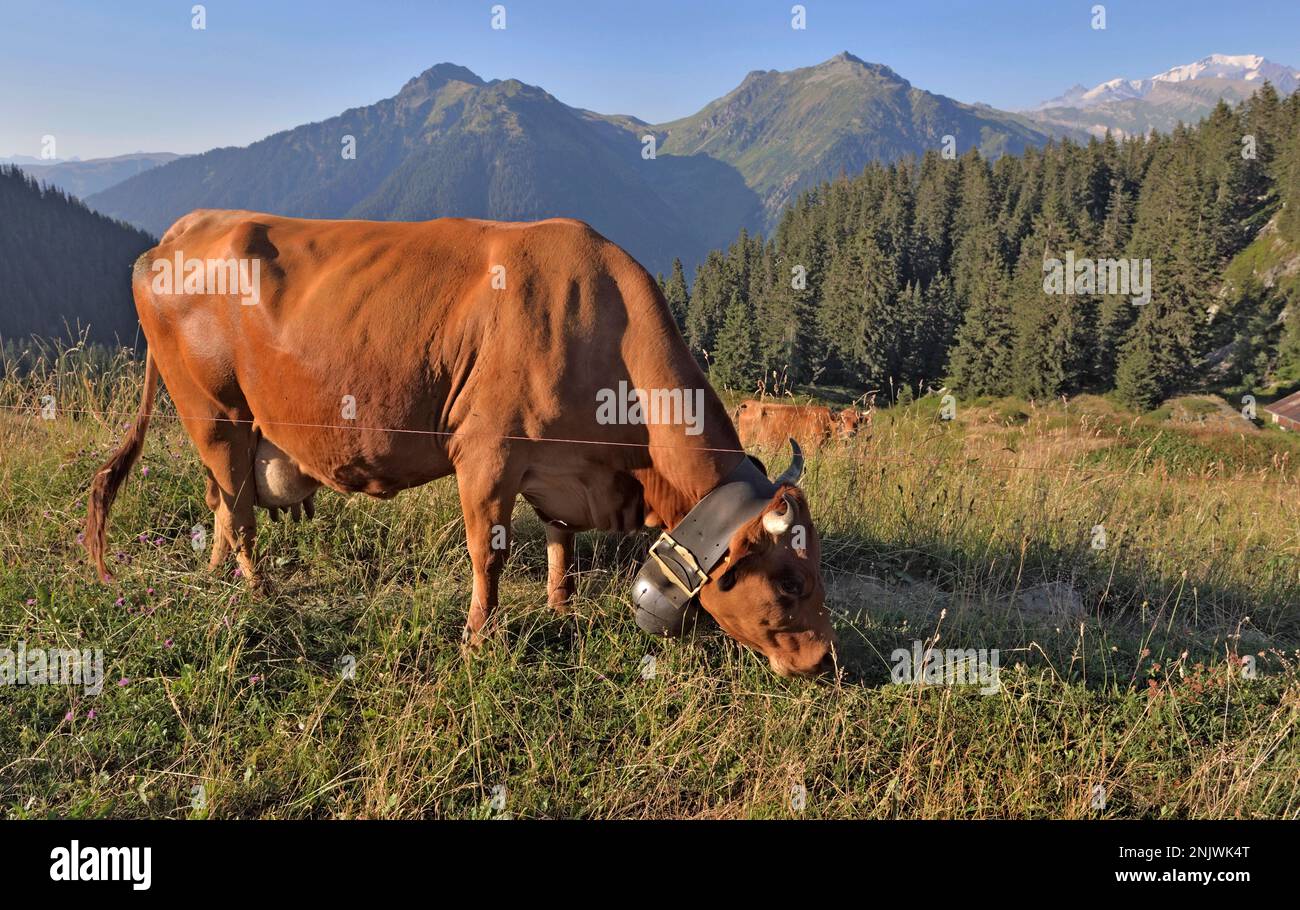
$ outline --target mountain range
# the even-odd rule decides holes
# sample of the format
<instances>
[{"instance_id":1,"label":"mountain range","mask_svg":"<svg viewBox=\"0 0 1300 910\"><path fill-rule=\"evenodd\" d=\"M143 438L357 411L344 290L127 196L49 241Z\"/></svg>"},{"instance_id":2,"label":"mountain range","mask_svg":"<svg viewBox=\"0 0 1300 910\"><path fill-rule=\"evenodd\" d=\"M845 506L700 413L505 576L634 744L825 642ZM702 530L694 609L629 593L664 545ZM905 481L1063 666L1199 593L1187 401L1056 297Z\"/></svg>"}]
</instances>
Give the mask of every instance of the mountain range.
<instances>
[{"instance_id":1,"label":"mountain range","mask_svg":"<svg viewBox=\"0 0 1300 910\"><path fill-rule=\"evenodd\" d=\"M147 170L175 160L181 156L170 153L148 153L141 152L111 157L86 160L70 159L51 162L19 155L7 163L15 164L32 177L48 185L56 187L80 198L85 198Z\"/></svg>"},{"instance_id":2,"label":"mountain range","mask_svg":"<svg viewBox=\"0 0 1300 910\"><path fill-rule=\"evenodd\" d=\"M89 197L91 207L159 235L180 215L199 207L245 208L301 216L418 220L447 215L517 220L559 216L579 217L624 246L652 270L663 270L679 255L689 268L709 251L732 241L740 229L767 230L800 191L823 180L857 172L869 162L940 150L948 135L957 154L975 146L991 157L1046 143L1058 129L1047 130L1027 117L963 103L917 88L889 68L843 53L818 65L787 71L753 71L731 92L689 117L656 126L626 115L606 115L568 106L541 88L512 79L486 81L464 67L444 62L415 77L391 98L269 136L244 148L220 148L158 166ZM345 136L355 140L355 159L343 156Z\"/></svg>"},{"instance_id":3,"label":"mountain range","mask_svg":"<svg viewBox=\"0 0 1300 910\"><path fill-rule=\"evenodd\" d=\"M687 117L655 125L628 115L606 115L566 105L543 89L512 79L487 81L456 63L440 63L412 79L394 96L317 123L297 126L243 147L219 148L193 156L143 155L41 166L23 163L24 170L84 197L92 208L159 236L181 214L200 207L245 208L299 216L418 220L448 215L516 220L561 216L579 217L624 246L653 271L665 271L676 256L690 269L711 250L728 245L742 228L769 234L784 209L809 187L868 165L948 147L957 155L975 146L987 157L1019 152L1063 136L1079 140L1104 133L1141 134L1199 120L1221 99L1241 101L1268 81L1284 94L1296 90L1300 72L1253 55L1213 55L1144 79L1114 79L1089 89L1077 86L1029 111L1011 113L926 92L888 67L844 52L817 65L785 71L761 70L750 72L735 89Z\"/></svg>"},{"instance_id":4,"label":"mountain range","mask_svg":"<svg viewBox=\"0 0 1300 910\"><path fill-rule=\"evenodd\" d=\"M1133 79L1115 78L1090 88L1078 85L1024 113L1043 127L1082 131L1099 137L1109 130L1117 136L1144 134L1153 129L1166 133L1180 122L1192 125L1210 112L1220 99L1233 103L1247 99L1267 81L1282 95L1291 94L1300 84L1300 70L1273 62L1257 55L1233 55L1213 54L1193 63L1177 66L1148 78Z\"/></svg>"}]
</instances>

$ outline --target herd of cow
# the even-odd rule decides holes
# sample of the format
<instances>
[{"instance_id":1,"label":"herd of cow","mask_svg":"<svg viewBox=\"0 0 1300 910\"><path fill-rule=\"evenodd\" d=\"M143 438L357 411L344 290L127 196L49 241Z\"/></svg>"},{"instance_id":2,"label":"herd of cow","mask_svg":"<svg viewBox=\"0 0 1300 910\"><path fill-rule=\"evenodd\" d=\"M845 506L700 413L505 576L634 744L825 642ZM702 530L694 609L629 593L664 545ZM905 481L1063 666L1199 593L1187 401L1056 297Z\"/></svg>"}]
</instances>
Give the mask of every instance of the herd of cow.
<instances>
[{"instance_id":1,"label":"herd of cow","mask_svg":"<svg viewBox=\"0 0 1300 910\"><path fill-rule=\"evenodd\" d=\"M134 266L132 291L148 347L144 391L137 418L120 448L94 477L88 502L86 547L105 581L106 526L111 503L142 450L160 378L206 469L206 501L215 516L210 567L220 568L232 552L250 586L263 582L254 554L255 508L309 510L318 487L382 497L454 473L474 572L465 634L472 645L489 632L509 544L511 512L519 495L533 507L546 528L549 603L563 609L575 592L574 534L587 528L628 533L647 526L662 531L639 580L637 595L700 606L735 640L765 656L778 674L811 676L833 670L835 639L825 601L818 534L798 478L802 461L771 482L741 446L784 445L788 436L811 445L852 435L867 419L863 412L746 401L734 415L741 434L683 341L655 282L626 252L581 222L561 218L520 224L449 218L419 223L302 220L248 212L200 210L181 218ZM692 434L671 423L601 423L593 411L601 391L625 381L631 388L703 390L702 431ZM253 302L197 282L154 283L157 262L258 261L260 284Z\"/></svg>"}]
</instances>

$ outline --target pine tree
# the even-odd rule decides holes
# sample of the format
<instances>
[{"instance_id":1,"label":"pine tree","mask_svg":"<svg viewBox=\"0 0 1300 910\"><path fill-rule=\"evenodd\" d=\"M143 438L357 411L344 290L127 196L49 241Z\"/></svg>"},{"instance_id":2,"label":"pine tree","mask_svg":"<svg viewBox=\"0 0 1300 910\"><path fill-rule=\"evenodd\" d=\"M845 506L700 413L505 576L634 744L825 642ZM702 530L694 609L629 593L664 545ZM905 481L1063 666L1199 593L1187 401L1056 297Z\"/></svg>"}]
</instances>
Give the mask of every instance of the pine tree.
<instances>
[{"instance_id":1,"label":"pine tree","mask_svg":"<svg viewBox=\"0 0 1300 910\"><path fill-rule=\"evenodd\" d=\"M674 258L672 265L671 273L665 282L661 280L661 285L664 295L674 319L681 330L685 332L687 318L690 307L690 296L680 258Z\"/></svg>"},{"instance_id":2,"label":"pine tree","mask_svg":"<svg viewBox=\"0 0 1300 910\"><path fill-rule=\"evenodd\" d=\"M726 309L724 318L713 353L710 374L711 378L725 387L748 393L763 373L758 360L758 345L752 313L736 290Z\"/></svg>"},{"instance_id":3,"label":"pine tree","mask_svg":"<svg viewBox=\"0 0 1300 910\"><path fill-rule=\"evenodd\" d=\"M962 324L957 332L949 363L950 384L966 396L1011 394L1014 379L1015 333L1010 302L1006 295L1006 288L1000 257L995 256L984 276L973 284Z\"/></svg>"},{"instance_id":4,"label":"pine tree","mask_svg":"<svg viewBox=\"0 0 1300 910\"><path fill-rule=\"evenodd\" d=\"M730 295L726 289L725 264L722 254L713 250L697 268L687 311L685 339L694 354L700 358L703 352L711 350L722 321Z\"/></svg>"},{"instance_id":5,"label":"pine tree","mask_svg":"<svg viewBox=\"0 0 1300 910\"><path fill-rule=\"evenodd\" d=\"M1167 367L1154 343L1152 319L1143 317L1138 323L1131 338L1122 348L1116 372L1116 394L1123 403L1138 410L1149 410L1157 406L1166 396L1167 387L1164 380L1167 375Z\"/></svg>"},{"instance_id":6,"label":"pine tree","mask_svg":"<svg viewBox=\"0 0 1300 910\"><path fill-rule=\"evenodd\" d=\"M844 243L834 256L823 289L823 297L818 314L820 330L837 359L842 379L880 388L897 377L899 348L895 304L900 289L896 264L880 250L872 236L864 231Z\"/></svg>"}]
</instances>

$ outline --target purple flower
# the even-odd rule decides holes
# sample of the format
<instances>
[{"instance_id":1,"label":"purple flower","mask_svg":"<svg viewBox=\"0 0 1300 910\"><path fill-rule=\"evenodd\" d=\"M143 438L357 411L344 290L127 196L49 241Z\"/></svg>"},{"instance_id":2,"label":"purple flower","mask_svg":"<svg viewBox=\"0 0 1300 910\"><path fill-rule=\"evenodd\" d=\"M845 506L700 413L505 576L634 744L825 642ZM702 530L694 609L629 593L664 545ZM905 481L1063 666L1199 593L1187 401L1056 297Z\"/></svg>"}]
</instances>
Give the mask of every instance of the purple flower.
<instances>
[{"instance_id":1,"label":"purple flower","mask_svg":"<svg viewBox=\"0 0 1300 910\"><path fill-rule=\"evenodd\" d=\"M150 470L148 466L144 466L141 470L142 475L147 476Z\"/></svg>"},{"instance_id":2,"label":"purple flower","mask_svg":"<svg viewBox=\"0 0 1300 910\"><path fill-rule=\"evenodd\" d=\"M260 681L261 677L255 674L250 676L249 680L250 684L256 684Z\"/></svg>"},{"instance_id":3,"label":"purple flower","mask_svg":"<svg viewBox=\"0 0 1300 910\"><path fill-rule=\"evenodd\" d=\"M87 713L87 719L92 720L96 717L96 713L94 709L90 709Z\"/></svg>"},{"instance_id":4,"label":"purple flower","mask_svg":"<svg viewBox=\"0 0 1300 910\"><path fill-rule=\"evenodd\" d=\"M28 598L26 601L26 605L31 606L35 605L37 601L33 598Z\"/></svg>"},{"instance_id":5,"label":"purple flower","mask_svg":"<svg viewBox=\"0 0 1300 910\"><path fill-rule=\"evenodd\" d=\"M76 540L78 544L84 544L84 533L78 533L76 536Z\"/></svg>"},{"instance_id":6,"label":"purple flower","mask_svg":"<svg viewBox=\"0 0 1300 910\"><path fill-rule=\"evenodd\" d=\"M115 602L115 606L122 606L126 603L124 597L119 597Z\"/></svg>"},{"instance_id":7,"label":"purple flower","mask_svg":"<svg viewBox=\"0 0 1300 910\"><path fill-rule=\"evenodd\" d=\"M65 716L64 720L69 721L73 720L74 715L73 711L69 710Z\"/></svg>"},{"instance_id":8,"label":"purple flower","mask_svg":"<svg viewBox=\"0 0 1300 910\"><path fill-rule=\"evenodd\" d=\"M153 588L149 587L146 592L148 595L152 595L155 593Z\"/></svg>"},{"instance_id":9,"label":"purple flower","mask_svg":"<svg viewBox=\"0 0 1300 910\"><path fill-rule=\"evenodd\" d=\"M130 679L126 677L118 679L117 685L120 687L127 687L130 683Z\"/></svg>"},{"instance_id":10,"label":"purple flower","mask_svg":"<svg viewBox=\"0 0 1300 910\"><path fill-rule=\"evenodd\" d=\"M173 641L170 637L164 640L164 647L170 650L173 646Z\"/></svg>"}]
</instances>

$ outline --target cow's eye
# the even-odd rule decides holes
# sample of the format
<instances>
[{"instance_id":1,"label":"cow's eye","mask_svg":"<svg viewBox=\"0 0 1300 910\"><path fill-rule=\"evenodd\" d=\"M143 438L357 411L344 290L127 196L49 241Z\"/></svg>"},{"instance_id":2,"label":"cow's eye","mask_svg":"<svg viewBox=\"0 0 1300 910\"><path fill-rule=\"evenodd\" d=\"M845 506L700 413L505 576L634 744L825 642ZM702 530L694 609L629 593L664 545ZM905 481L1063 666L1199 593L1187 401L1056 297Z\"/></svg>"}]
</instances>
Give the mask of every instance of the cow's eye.
<instances>
[{"instance_id":1,"label":"cow's eye","mask_svg":"<svg viewBox=\"0 0 1300 910\"><path fill-rule=\"evenodd\" d=\"M778 586L782 594L787 596L796 598L801 596L803 592L803 580L796 575L790 574L783 574L778 580Z\"/></svg>"}]
</instances>

